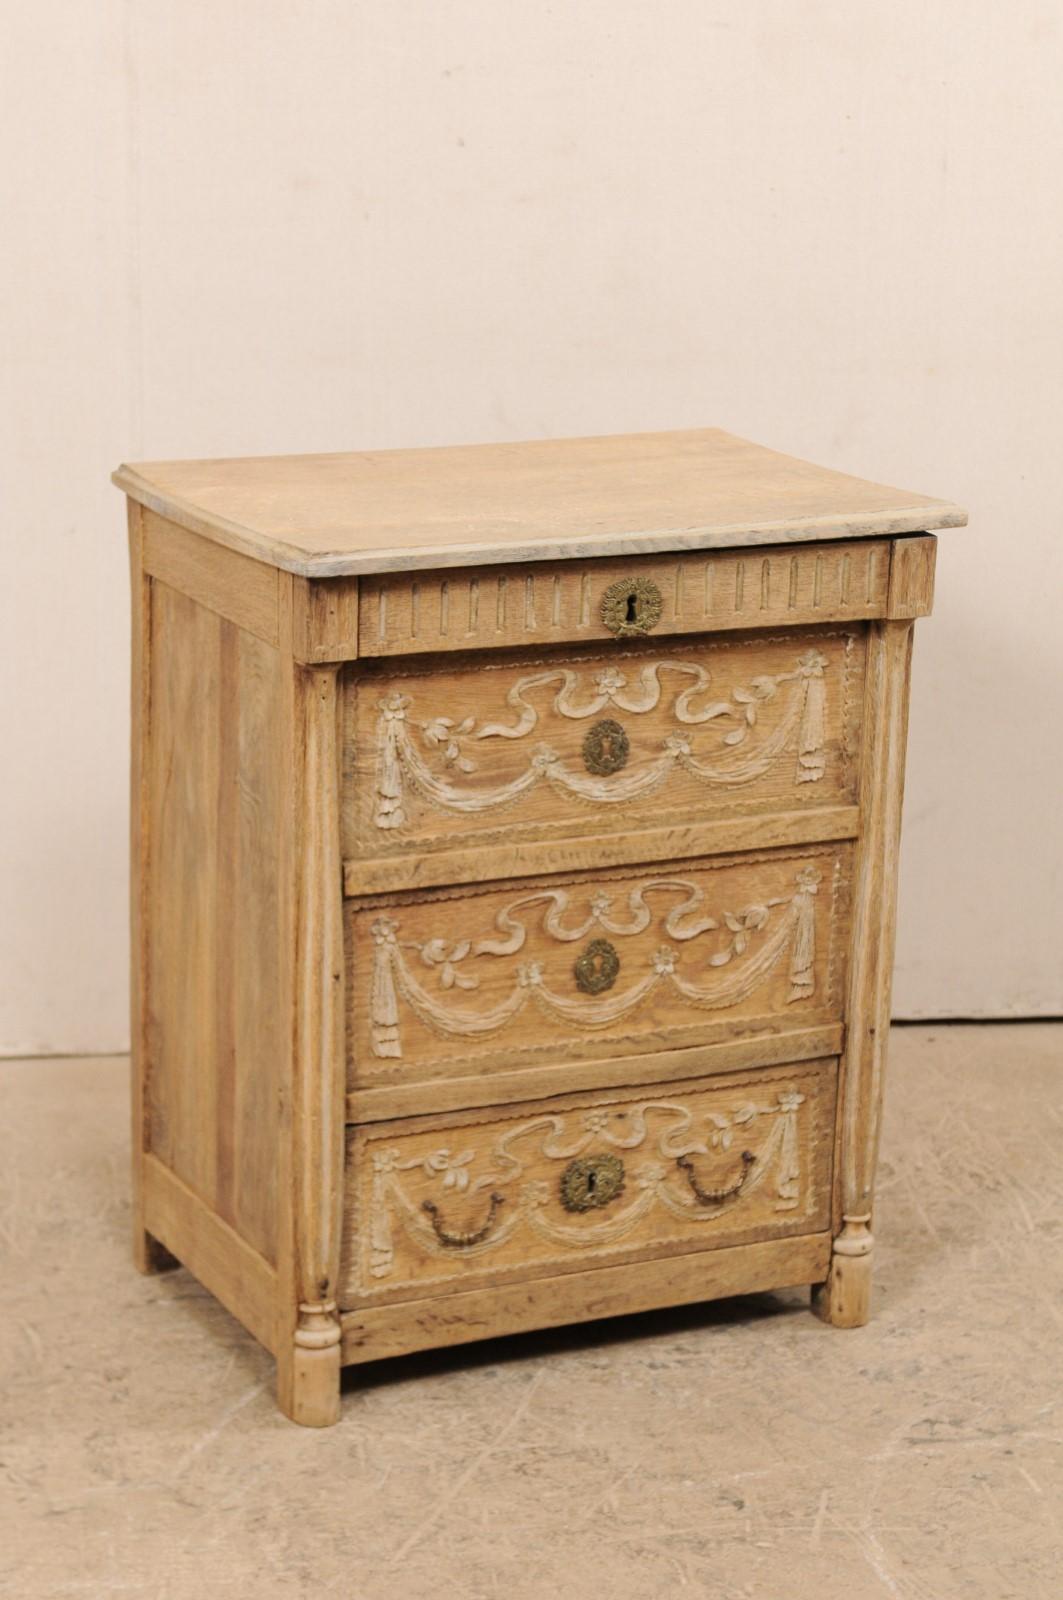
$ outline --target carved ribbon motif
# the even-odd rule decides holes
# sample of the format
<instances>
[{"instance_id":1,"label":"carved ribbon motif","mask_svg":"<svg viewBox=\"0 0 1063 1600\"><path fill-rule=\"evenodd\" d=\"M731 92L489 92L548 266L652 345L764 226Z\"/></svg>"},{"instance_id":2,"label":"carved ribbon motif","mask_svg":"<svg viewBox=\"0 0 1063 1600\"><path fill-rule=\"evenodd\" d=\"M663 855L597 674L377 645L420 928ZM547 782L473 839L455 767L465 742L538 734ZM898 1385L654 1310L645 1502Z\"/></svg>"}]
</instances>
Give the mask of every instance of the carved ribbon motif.
<instances>
[{"instance_id":1,"label":"carved ribbon motif","mask_svg":"<svg viewBox=\"0 0 1063 1600\"><path fill-rule=\"evenodd\" d=\"M797 1119L806 1096L790 1086L778 1092L774 1104L745 1101L730 1112L704 1111L696 1115L687 1107L669 1100L648 1100L631 1106L541 1115L502 1131L484 1159L487 1170L472 1177L477 1152L440 1150L425 1156L405 1157L399 1147L374 1149L369 1225L370 1273L377 1278L389 1277L394 1267L394 1219L421 1250L432 1256L474 1257L498 1249L523 1228L552 1244L575 1250L600 1247L620 1240L657 1206L686 1223L712 1222L773 1179L775 1212L793 1211L800 1203L801 1171ZM648 1158L627 1177L620 1163L601 1222L570 1223L552 1213L556 1204L567 1212L592 1211L580 1203L565 1204L557 1181L524 1177L530 1163L564 1163L570 1189L575 1162L604 1169L607 1157L586 1155L592 1147L644 1152ZM437 1201L417 1201L406 1192L401 1174L418 1171L473 1201L483 1193L490 1198L483 1224L467 1232L442 1228ZM729 1151L737 1133L750 1145L757 1121L770 1124L759 1148L741 1151L742 1178L715 1193L689 1177L690 1157L719 1157Z\"/></svg>"},{"instance_id":2,"label":"carved ribbon motif","mask_svg":"<svg viewBox=\"0 0 1063 1600\"><path fill-rule=\"evenodd\" d=\"M633 886L627 897L627 916L613 914L611 898L600 892L591 899L589 914L569 925L570 893L564 888L542 888L503 907L495 917L496 936L450 944L440 937L419 944L401 941L399 920L385 913L372 922L375 956L370 995L371 1047L377 1058L402 1058L399 998L429 1027L451 1037L480 1038L502 1031L530 1003L551 1019L591 1030L611 1024L641 1004L663 984L696 1008L723 1009L743 1001L772 973L789 951L790 1002L812 997L815 985L815 900L822 874L809 863L796 873L793 894L716 916L703 914L704 892L688 879L655 879ZM548 987L541 962L533 960L518 965L512 992L484 1009L450 1004L432 994L411 968L404 951L412 948L445 990L476 990L480 980L461 971L465 960L482 956L507 957L521 952L527 939L527 912L542 907L541 929L559 943L581 940L596 926L620 938L637 934L649 927L653 916L646 896L681 893L684 898L663 917L663 932L679 944L711 931L724 931L726 941L705 959L709 970L729 969L713 982L694 982L678 970L678 952L666 943L656 950L633 986L618 993L587 995L558 994Z\"/></svg>"},{"instance_id":3,"label":"carved ribbon motif","mask_svg":"<svg viewBox=\"0 0 1063 1600\"><path fill-rule=\"evenodd\" d=\"M815 649L805 652L787 673L757 676L726 699L698 705L711 684L708 670L696 663L668 659L643 665L632 682L615 664L595 672L588 689L580 672L560 668L519 678L505 697L514 718L477 727L473 717L415 719L410 696L392 690L381 699L377 738L376 827L389 830L406 826L405 794L408 784L428 803L444 811L473 814L513 803L544 781L563 794L598 803L620 804L646 797L678 769L709 785L740 786L758 779L785 751L796 753L795 783L819 781L825 772L825 657ZM729 718L731 725L721 738L723 754L712 762L698 755L687 733L666 735L659 753L634 768L614 772L598 774L570 770L547 744L536 746L525 770L506 783L486 788L462 781L475 771L475 740L526 738L538 725L539 713L530 696L541 688L554 687L553 711L572 721L595 717L610 704L636 715L651 712L661 703L661 673L679 674L695 680L675 696L673 712L676 722L687 728ZM762 739L749 744L762 707L788 685L791 690L773 729ZM429 754L440 759L445 772L435 771L410 730L419 730Z\"/></svg>"}]
</instances>

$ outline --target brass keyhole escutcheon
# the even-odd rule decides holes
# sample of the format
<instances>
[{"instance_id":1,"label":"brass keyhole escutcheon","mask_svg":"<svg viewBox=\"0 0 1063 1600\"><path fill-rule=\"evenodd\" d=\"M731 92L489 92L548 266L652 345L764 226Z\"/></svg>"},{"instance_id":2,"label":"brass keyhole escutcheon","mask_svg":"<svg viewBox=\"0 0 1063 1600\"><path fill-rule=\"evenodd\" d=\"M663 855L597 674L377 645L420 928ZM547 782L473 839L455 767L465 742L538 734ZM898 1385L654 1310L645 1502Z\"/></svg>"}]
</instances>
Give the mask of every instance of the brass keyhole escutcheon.
<instances>
[{"instance_id":1,"label":"brass keyhole escutcheon","mask_svg":"<svg viewBox=\"0 0 1063 1600\"><path fill-rule=\"evenodd\" d=\"M622 725L614 719L603 719L592 726L584 737L582 748L582 755L585 766L590 773L597 775L611 775L621 770L627 763L630 750L629 738Z\"/></svg>"},{"instance_id":2,"label":"brass keyhole escutcheon","mask_svg":"<svg viewBox=\"0 0 1063 1600\"><path fill-rule=\"evenodd\" d=\"M661 591L653 581L641 576L615 581L604 592L601 604L601 614L604 625L619 638L647 634L660 620L663 605Z\"/></svg>"},{"instance_id":3,"label":"brass keyhole escutcheon","mask_svg":"<svg viewBox=\"0 0 1063 1600\"><path fill-rule=\"evenodd\" d=\"M620 967L620 959L615 949L609 941L602 939L593 939L576 959L574 970L577 985L582 992L593 995L606 991L615 983Z\"/></svg>"},{"instance_id":4,"label":"brass keyhole escutcheon","mask_svg":"<svg viewBox=\"0 0 1063 1600\"><path fill-rule=\"evenodd\" d=\"M579 1213L606 1206L623 1192L625 1175L623 1161L616 1155L609 1152L577 1158L570 1162L560 1177L560 1201L566 1211Z\"/></svg>"}]
</instances>

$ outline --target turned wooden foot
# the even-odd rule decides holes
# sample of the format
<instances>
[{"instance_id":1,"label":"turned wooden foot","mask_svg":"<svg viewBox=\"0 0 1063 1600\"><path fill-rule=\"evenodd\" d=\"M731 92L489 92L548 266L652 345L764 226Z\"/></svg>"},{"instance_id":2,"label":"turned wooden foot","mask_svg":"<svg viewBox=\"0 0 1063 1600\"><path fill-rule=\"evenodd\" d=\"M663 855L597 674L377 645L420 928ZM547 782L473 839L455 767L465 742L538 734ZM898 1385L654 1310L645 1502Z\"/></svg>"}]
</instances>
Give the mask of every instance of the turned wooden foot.
<instances>
[{"instance_id":1,"label":"turned wooden foot","mask_svg":"<svg viewBox=\"0 0 1063 1600\"><path fill-rule=\"evenodd\" d=\"M311 1427L327 1427L338 1422L340 1415L340 1385L341 1363L340 1326L335 1304L329 1302L312 1306L301 1305L292 1345L278 1355L278 1403L285 1414L294 1422Z\"/></svg>"},{"instance_id":2,"label":"turned wooden foot","mask_svg":"<svg viewBox=\"0 0 1063 1600\"><path fill-rule=\"evenodd\" d=\"M851 1328L862 1326L869 1320L870 1310L873 1239L869 1230L870 1216L845 1217L842 1231L834 1241L828 1277L824 1283L814 1286L812 1294L812 1310L823 1320L836 1327Z\"/></svg>"}]
</instances>

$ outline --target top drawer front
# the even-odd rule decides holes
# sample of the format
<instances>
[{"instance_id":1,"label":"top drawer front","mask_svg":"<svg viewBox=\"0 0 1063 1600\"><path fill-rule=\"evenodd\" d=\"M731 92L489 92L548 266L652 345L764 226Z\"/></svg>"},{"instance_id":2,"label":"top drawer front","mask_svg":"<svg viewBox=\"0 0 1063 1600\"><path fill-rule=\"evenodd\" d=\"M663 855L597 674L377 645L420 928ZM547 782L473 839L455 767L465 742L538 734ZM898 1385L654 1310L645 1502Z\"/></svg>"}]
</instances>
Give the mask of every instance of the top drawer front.
<instances>
[{"instance_id":1,"label":"top drawer front","mask_svg":"<svg viewBox=\"0 0 1063 1600\"><path fill-rule=\"evenodd\" d=\"M630 637L626 585L630 584L632 624L655 637L788 624L859 620L883 614L887 601L890 559L889 540L868 540L838 545L808 545L725 552L499 567L362 578L358 603L358 654L367 657Z\"/></svg>"},{"instance_id":2,"label":"top drawer front","mask_svg":"<svg viewBox=\"0 0 1063 1600\"><path fill-rule=\"evenodd\" d=\"M447 663L399 671L389 663L352 672L345 684L345 756L344 845L353 893L377 887L355 869L360 861L415 856L419 883L429 882L431 856L465 847L520 849L525 842L595 839L717 819L818 812L855 805L866 630L855 627L676 642L664 650L648 641L617 648ZM499 876L520 868L512 859L502 864Z\"/></svg>"}]
</instances>

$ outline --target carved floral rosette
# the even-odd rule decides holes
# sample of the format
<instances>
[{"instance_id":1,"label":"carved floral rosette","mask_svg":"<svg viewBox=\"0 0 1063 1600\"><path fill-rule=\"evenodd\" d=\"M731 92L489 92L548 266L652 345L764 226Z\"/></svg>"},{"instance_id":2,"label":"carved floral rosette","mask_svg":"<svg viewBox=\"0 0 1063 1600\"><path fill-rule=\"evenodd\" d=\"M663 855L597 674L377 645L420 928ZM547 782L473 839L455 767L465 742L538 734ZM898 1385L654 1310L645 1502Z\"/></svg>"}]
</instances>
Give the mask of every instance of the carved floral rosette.
<instances>
[{"instance_id":1,"label":"carved floral rosette","mask_svg":"<svg viewBox=\"0 0 1063 1600\"><path fill-rule=\"evenodd\" d=\"M710 673L697 662L670 659L646 662L631 679L614 663L589 675L567 667L523 675L505 695L511 720L479 722L473 716L417 718L413 697L393 689L380 698L376 739L375 826L384 831L407 826L410 788L433 809L460 815L480 815L513 804L544 783L569 798L601 805L620 805L646 799L679 770L705 785L736 789L754 782L782 759L791 759L796 784L820 781L826 769L826 656L809 648L785 672L759 675L724 699L709 700ZM665 693L661 675L678 676L683 686L676 690L671 712L679 728L665 736L657 753L620 771L602 775L568 766L547 743L532 746L525 768L508 781L489 788L475 781L479 741L527 740L538 726L537 692L553 688L552 708L557 716L576 721L593 718L609 707L638 716L656 710ZM689 729L712 724L718 741L715 752L701 750ZM770 728L762 732L764 707L781 699L781 707Z\"/></svg>"},{"instance_id":2,"label":"carved floral rosette","mask_svg":"<svg viewBox=\"0 0 1063 1600\"><path fill-rule=\"evenodd\" d=\"M791 893L733 910L704 911L705 892L686 878L659 878L637 883L629 890L623 911L614 911L612 899L601 890L591 896L586 912L573 914L573 893L562 887L539 888L506 905L496 915L494 933L477 940L434 937L421 941L404 939L400 916L381 913L370 927L375 948L369 1008L371 1050L378 1059L402 1059L402 1006L407 1006L428 1029L451 1039L476 1040L500 1034L531 1005L550 1021L585 1031L608 1027L634 1011L663 989L698 1009L725 1010L745 1000L787 962L790 1003L811 999L815 993L815 900L823 878L818 866L805 862L796 872ZM557 943L573 944L602 929L619 940L645 932L655 915L649 900L681 897L663 916L660 925L669 942L660 944L631 983L603 994L562 993L548 984L542 960L519 961L508 993L481 1008L473 997L481 982L474 969L478 959L503 960L519 954L527 943L530 914L539 913L541 932ZM679 947L706 940L701 969L680 966Z\"/></svg>"},{"instance_id":3,"label":"carved floral rosette","mask_svg":"<svg viewBox=\"0 0 1063 1600\"><path fill-rule=\"evenodd\" d=\"M389 1278L395 1266L395 1226L429 1257L470 1259L492 1254L523 1231L564 1250L600 1249L620 1242L656 1209L690 1225L709 1225L758 1194L777 1215L795 1211L803 1199L798 1119L807 1097L791 1084L776 1090L773 1099L750 1098L729 1109L692 1110L670 1099L648 1099L633 1105L538 1115L501 1131L487 1152L446 1147L408 1156L396 1145L373 1148L368 1224L369 1274L378 1281ZM590 1151L622 1151L629 1176L617 1199L602 1209L601 1220L574 1222L560 1206L558 1192L564 1166ZM711 1204L683 1174L696 1157L716 1167L744 1166L742 1182ZM458 1212L474 1221L465 1235L445 1234L436 1220L443 1211ZM430 1179L438 1199L427 1201L409 1193L404 1175L416 1172Z\"/></svg>"}]
</instances>

